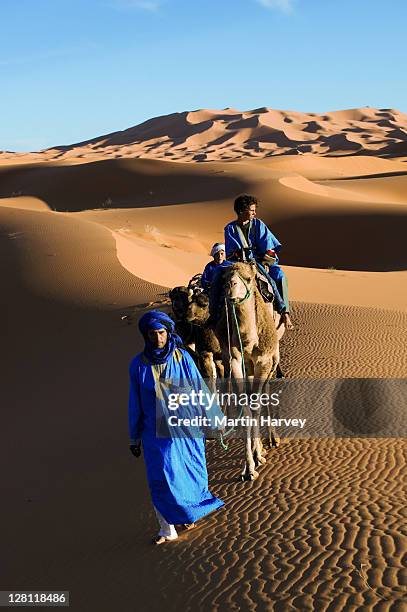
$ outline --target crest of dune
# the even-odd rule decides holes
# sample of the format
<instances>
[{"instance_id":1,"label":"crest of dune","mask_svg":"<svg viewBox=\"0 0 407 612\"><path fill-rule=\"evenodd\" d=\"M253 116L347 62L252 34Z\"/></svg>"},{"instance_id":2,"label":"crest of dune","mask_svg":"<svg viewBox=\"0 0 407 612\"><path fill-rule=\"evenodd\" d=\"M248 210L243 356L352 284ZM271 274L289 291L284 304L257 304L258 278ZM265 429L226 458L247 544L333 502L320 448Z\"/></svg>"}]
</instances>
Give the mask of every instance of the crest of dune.
<instances>
[{"instance_id":1,"label":"crest of dune","mask_svg":"<svg viewBox=\"0 0 407 612\"><path fill-rule=\"evenodd\" d=\"M21 154L10 152L0 152L0 162L5 163L39 161L51 161L69 159L70 164L109 158L140 158L159 159L179 162L232 161L244 158L266 158L271 156L312 154L334 156L363 155L390 157L405 156L407 139L407 115L395 109L379 109L368 107L328 112L323 114L301 112L262 107L245 111L232 108L220 110L203 109L173 113L153 118L125 130L108 134L75 144L58 146L32 154Z\"/></svg>"}]
</instances>

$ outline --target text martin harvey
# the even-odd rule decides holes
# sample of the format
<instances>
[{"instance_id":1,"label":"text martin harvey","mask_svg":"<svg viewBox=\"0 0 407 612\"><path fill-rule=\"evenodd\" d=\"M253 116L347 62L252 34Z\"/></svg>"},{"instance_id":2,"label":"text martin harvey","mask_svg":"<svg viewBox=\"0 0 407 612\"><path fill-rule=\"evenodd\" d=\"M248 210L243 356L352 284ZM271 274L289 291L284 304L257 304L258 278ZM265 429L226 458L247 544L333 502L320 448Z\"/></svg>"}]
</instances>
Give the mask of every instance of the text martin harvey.
<instances>
[{"instance_id":1,"label":"text martin harvey","mask_svg":"<svg viewBox=\"0 0 407 612\"><path fill-rule=\"evenodd\" d=\"M190 418L180 418L175 415L171 415L168 419L169 426L174 427L216 427L220 428L229 427L254 427L258 426L287 427L300 427L302 430L305 425L307 419L285 418L273 418L269 416L260 416L259 418L247 416L243 416L234 418L222 417L215 415L213 419L206 416L197 416Z\"/></svg>"}]
</instances>

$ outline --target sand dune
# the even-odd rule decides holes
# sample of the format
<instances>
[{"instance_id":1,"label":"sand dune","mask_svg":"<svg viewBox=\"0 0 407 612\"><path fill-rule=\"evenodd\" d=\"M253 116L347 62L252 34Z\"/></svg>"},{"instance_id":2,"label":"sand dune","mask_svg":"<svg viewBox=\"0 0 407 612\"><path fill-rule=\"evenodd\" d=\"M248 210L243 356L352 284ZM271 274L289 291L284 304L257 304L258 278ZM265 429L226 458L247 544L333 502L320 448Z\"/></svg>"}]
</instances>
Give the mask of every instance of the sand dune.
<instances>
[{"instance_id":1,"label":"sand dune","mask_svg":"<svg viewBox=\"0 0 407 612\"><path fill-rule=\"evenodd\" d=\"M45 202L38 198L20 195L8 198L7 197L1 198L0 202L0 206L5 207L18 209L25 210L44 211L49 211L49 208Z\"/></svg>"},{"instance_id":2,"label":"sand dune","mask_svg":"<svg viewBox=\"0 0 407 612\"><path fill-rule=\"evenodd\" d=\"M24 210L0 209L0 218L5 238L14 248L15 256L21 264L21 273L25 286L30 290L58 301L79 304L85 307L97 308L101 306L114 308L120 305L127 305L131 296L139 295L144 302L148 293L154 296L158 288L142 281L126 271L117 260L115 242L110 232L104 228L90 222L68 218L62 215Z\"/></svg>"},{"instance_id":3,"label":"sand dune","mask_svg":"<svg viewBox=\"0 0 407 612\"><path fill-rule=\"evenodd\" d=\"M222 238L222 228L233 216L232 203L235 196L242 191L254 192L261 200L259 214L273 229L284 245L283 263L295 266L377 271L406 270L407 262L402 242L407 229L405 201L405 165L401 162L362 157L337 160L313 156L310 163L301 158L277 158L262 161L216 162L204 164L177 163L154 160L109 160L71 165L47 164L3 166L0 170L0 203L16 206L21 197L21 206L31 197L60 212L82 211L90 219L130 238L152 241L165 248L177 248L191 252L208 253L211 243ZM163 255L176 264L172 254ZM10 199L12 192L22 195ZM379 195L375 200L375 184ZM380 249L371 247L379 243Z\"/></svg>"},{"instance_id":4,"label":"sand dune","mask_svg":"<svg viewBox=\"0 0 407 612\"><path fill-rule=\"evenodd\" d=\"M407 129L407 116L398 110L366 108L330 112L322 115L264 108L242 111L233 109L188 111L156 117L131 128L71 145L58 146L27 156L6 152L0 153L0 159L8 162L15 157L15 163L22 163L24 159L46 161L62 160L71 162L86 157L89 161L104 158L148 157L154 159L170 159L174 161L201 161L228 160L244 158L261 158L277 155L295 155L307 153L334 155L372 154L393 157L406 155Z\"/></svg>"},{"instance_id":5,"label":"sand dune","mask_svg":"<svg viewBox=\"0 0 407 612\"><path fill-rule=\"evenodd\" d=\"M368 176L361 179L347 179L345 183L345 189L349 191L352 196L360 197L372 203L400 204L407 205L407 175L393 176L384 175L374 178ZM327 187L332 188L332 187L341 189L343 194L343 183L339 180L325 180L322 184Z\"/></svg>"},{"instance_id":6,"label":"sand dune","mask_svg":"<svg viewBox=\"0 0 407 612\"><path fill-rule=\"evenodd\" d=\"M2 579L12 588L44 588L44 584L69 586L73 610L132 610L135 604L153 610L239 608L272 607L323 610L356 606L403 605L403 556L406 552L403 517L406 502L402 487L405 444L402 440L286 440L262 470L259 479L245 488L235 480L242 454L236 441L227 453L211 443L208 454L212 490L226 500L226 507L172 546L161 550L151 549L148 540L155 527L142 463L131 458L126 447L127 363L140 348L136 325L140 309L132 325L126 325L119 318L136 304L163 299L162 288L141 281L123 269L116 257L114 240L108 230L80 216L1 209L2 233L0 244L3 294L13 300L1 303L2 347L7 357L1 369L4 377L1 458L5 469L2 520L6 526L1 547L8 560ZM373 309L295 302L293 312L298 329L284 338L283 361L287 376L406 376L406 314ZM182 576L183 589L174 577ZM101 588L101 577L110 586Z\"/></svg>"},{"instance_id":7,"label":"sand dune","mask_svg":"<svg viewBox=\"0 0 407 612\"><path fill-rule=\"evenodd\" d=\"M407 171L404 162L373 156L360 155L348 157L341 157L335 158L317 155L310 156L282 156L271 158L267 158L260 160L256 160L256 166L264 166L277 172L282 176L290 174L298 174L312 180L317 180L358 177L376 175L386 176L395 173L399 173L403 174Z\"/></svg>"},{"instance_id":8,"label":"sand dune","mask_svg":"<svg viewBox=\"0 0 407 612\"><path fill-rule=\"evenodd\" d=\"M330 181L329 186L326 182L322 184L310 181L310 180L302 176L288 176L280 179L280 183L285 186L299 191L326 198L332 198L342 200L357 200L370 202L371 200L367 194L365 195L362 190L359 192L352 192L351 190L344 188L338 183L338 186L333 186L334 182ZM349 183L345 183L346 187L348 187Z\"/></svg>"},{"instance_id":9,"label":"sand dune","mask_svg":"<svg viewBox=\"0 0 407 612\"><path fill-rule=\"evenodd\" d=\"M233 218L232 201L243 190L260 197L259 213L282 241L281 261L289 279L295 332L284 334L281 363L287 379L405 378L407 373L407 260L404 245L407 226L406 163L389 157L405 148L406 116L395 110L364 108L318 115L262 108L244 112L234 109L180 113L147 121L142 125L79 144L31 154L0 153L0 261L2 280L0 320L3 355L1 462L5 466L2 551L8 562L1 576L8 589L70 588L72 610L238 610L284 610L403 609L405 586L403 564L407 550L403 513L405 508L405 442L401 439L286 439L261 470L259 480L244 486L236 481L242 455L239 441L233 441L227 454L213 442L207 443L211 486L227 502L224 509L169 546L153 550L148 540L156 528L142 462L130 457L127 447L127 368L130 358L142 348L136 322L147 307L168 308L167 288L184 283L205 265L212 242L223 240L223 226Z\"/></svg>"},{"instance_id":10,"label":"sand dune","mask_svg":"<svg viewBox=\"0 0 407 612\"><path fill-rule=\"evenodd\" d=\"M4 209L0 210L3 232L0 243L3 292L14 301L1 304L1 321L8 321L1 339L6 359L1 369L4 377L1 458L5 469L2 520L5 526L1 547L8 560L2 576L9 588L28 589L65 585L70 591L73 610L132 610L135 606L153 610L258 608L276 605L286 609L339 609L382 604L402 605L405 544L403 514L406 502L402 487L405 444L402 440L287 440L262 470L259 479L245 488L235 480L242 454L236 441L226 453L212 443L208 450L211 488L226 501L226 507L169 548L153 549L147 540L155 528L142 462L133 460L126 449L127 363L141 347L135 325L124 325L119 316L141 301L162 300L162 288L138 280L120 267L111 234L90 220L58 214ZM405 351L407 314L390 313L374 309L295 303L293 315L299 328L285 339L283 361L288 376L398 376L406 373ZM48 272L38 283L33 280L45 264ZM46 263L51 246L57 260ZM76 277L80 287L75 289L72 279Z\"/></svg>"},{"instance_id":11,"label":"sand dune","mask_svg":"<svg viewBox=\"0 0 407 612\"><path fill-rule=\"evenodd\" d=\"M69 212L94 208L110 209L120 207L137 208L146 206L175 204L216 198L217 200L228 197L244 188L244 182L239 176L239 169L229 174L216 164L210 168L193 164L177 164L161 161L124 159L126 160L109 160L71 165L55 164L28 164L20 166L0 166L0 197L10 197L17 192L24 196L34 196L46 202L51 209Z\"/></svg>"}]
</instances>

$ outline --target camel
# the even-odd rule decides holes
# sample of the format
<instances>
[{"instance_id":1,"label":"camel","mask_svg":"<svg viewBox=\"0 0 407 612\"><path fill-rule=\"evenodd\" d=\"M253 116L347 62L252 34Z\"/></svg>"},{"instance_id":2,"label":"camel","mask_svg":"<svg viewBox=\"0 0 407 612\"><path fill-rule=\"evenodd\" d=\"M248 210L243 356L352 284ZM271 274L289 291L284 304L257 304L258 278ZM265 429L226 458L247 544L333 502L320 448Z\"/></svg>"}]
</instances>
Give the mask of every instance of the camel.
<instances>
[{"instance_id":1,"label":"camel","mask_svg":"<svg viewBox=\"0 0 407 612\"><path fill-rule=\"evenodd\" d=\"M224 371L220 346L213 330L204 326L209 315L209 301L207 295L202 292L199 287L179 286L172 289L169 293L177 333L182 338L185 347L193 358L202 376L214 381L217 376L224 377Z\"/></svg>"},{"instance_id":2,"label":"camel","mask_svg":"<svg viewBox=\"0 0 407 612\"><path fill-rule=\"evenodd\" d=\"M213 328L206 325L209 315L209 299L206 293L195 293L188 305L186 313L186 321L195 325L195 349L199 356L201 365L200 369L201 373L205 378L214 379L218 377L223 378L225 374L225 370L222 358L222 353L219 341Z\"/></svg>"},{"instance_id":3,"label":"camel","mask_svg":"<svg viewBox=\"0 0 407 612\"><path fill-rule=\"evenodd\" d=\"M248 372L253 375L254 381L251 392L262 392L265 383L278 372L279 360L279 340L284 330L277 329L279 317L272 314L271 305L265 303L257 287L255 265L247 263L236 263L224 270L223 281L225 297L225 306L222 310L216 326L216 334L221 344L223 363L230 362L231 374L235 381L240 381L246 388L247 382L243 373ZM259 476L255 468L266 461L258 426L248 428L245 451L245 463L241 476L242 480L253 480ZM271 438L272 445L277 446L277 441L272 433ZM247 416L253 416L251 409L247 407ZM235 314L238 327L234 323ZM240 350L242 344L243 356Z\"/></svg>"},{"instance_id":4,"label":"camel","mask_svg":"<svg viewBox=\"0 0 407 612\"><path fill-rule=\"evenodd\" d=\"M186 346L195 351L195 326L186 320L186 315L188 307L192 299L194 292L192 288L184 286L176 286L169 293L169 297L171 301L173 316L175 323L176 331L182 339Z\"/></svg>"}]
</instances>

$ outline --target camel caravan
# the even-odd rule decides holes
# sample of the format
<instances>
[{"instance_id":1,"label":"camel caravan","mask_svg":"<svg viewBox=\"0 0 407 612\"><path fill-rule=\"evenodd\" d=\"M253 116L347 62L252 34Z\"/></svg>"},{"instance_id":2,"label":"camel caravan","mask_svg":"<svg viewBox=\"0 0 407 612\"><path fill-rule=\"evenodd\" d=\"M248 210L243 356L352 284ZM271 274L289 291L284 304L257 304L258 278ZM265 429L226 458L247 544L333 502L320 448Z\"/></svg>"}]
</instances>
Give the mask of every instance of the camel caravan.
<instances>
[{"instance_id":1,"label":"camel caravan","mask_svg":"<svg viewBox=\"0 0 407 612\"><path fill-rule=\"evenodd\" d=\"M293 329L289 314L288 286L286 278L278 263L278 254L281 244L265 224L257 216L258 199L246 194L237 197L233 206L238 218L225 226L225 243L216 243L211 250L212 261L207 264L202 274L196 274L187 286L173 288L169 293L176 329L195 361L202 375L214 390L218 379L229 379L237 388L244 389L249 385L251 392L261 393L264 386L272 377L283 377L280 361L279 343L286 329ZM254 480L258 475L256 467L266 462L265 452L258 427L249 426L246 435L244 464L241 480ZM274 431L269 430L269 446L276 447L279 441ZM246 406L245 415L250 416L251 408Z\"/></svg>"}]
</instances>

